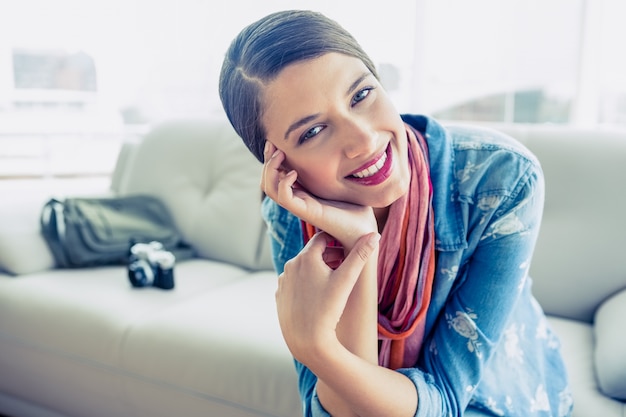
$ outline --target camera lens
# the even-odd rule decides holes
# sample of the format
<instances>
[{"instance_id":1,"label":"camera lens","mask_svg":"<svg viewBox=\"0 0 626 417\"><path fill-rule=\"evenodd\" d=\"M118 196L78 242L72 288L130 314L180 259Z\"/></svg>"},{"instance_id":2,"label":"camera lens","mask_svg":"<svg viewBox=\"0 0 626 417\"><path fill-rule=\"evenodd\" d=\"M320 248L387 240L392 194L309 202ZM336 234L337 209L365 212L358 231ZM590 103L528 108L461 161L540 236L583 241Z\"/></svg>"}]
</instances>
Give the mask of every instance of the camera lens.
<instances>
[{"instance_id":1,"label":"camera lens","mask_svg":"<svg viewBox=\"0 0 626 417\"><path fill-rule=\"evenodd\" d=\"M140 287L151 286L154 281L154 272L149 263L141 259L130 263L128 267L128 273L129 279L131 283L134 287Z\"/></svg>"}]
</instances>

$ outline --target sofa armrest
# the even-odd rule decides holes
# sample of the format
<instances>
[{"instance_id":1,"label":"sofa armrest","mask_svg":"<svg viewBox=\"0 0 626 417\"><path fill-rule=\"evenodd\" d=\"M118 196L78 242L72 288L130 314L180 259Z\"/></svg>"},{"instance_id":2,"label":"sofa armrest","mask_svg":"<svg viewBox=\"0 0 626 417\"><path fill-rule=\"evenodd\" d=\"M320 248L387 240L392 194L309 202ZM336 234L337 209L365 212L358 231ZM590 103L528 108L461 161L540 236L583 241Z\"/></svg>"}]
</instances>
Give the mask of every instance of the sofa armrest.
<instances>
[{"instance_id":1,"label":"sofa armrest","mask_svg":"<svg viewBox=\"0 0 626 417\"><path fill-rule=\"evenodd\" d=\"M55 261L41 233L39 218L46 198L39 196L30 196L17 199L9 199L0 205L0 269L12 275L20 275L49 269L55 267Z\"/></svg>"},{"instance_id":2,"label":"sofa armrest","mask_svg":"<svg viewBox=\"0 0 626 417\"><path fill-rule=\"evenodd\" d=\"M600 306L595 315L594 331L595 337L595 347L594 358L597 378L600 389L608 396L622 400L626 400L626 334L624 330L624 319L626 315L626 288L608 299Z\"/></svg>"},{"instance_id":3,"label":"sofa armrest","mask_svg":"<svg viewBox=\"0 0 626 417\"><path fill-rule=\"evenodd\" d=\"M115 194L109 188L108 179L101 180L79 181L78 185L72 182L55 184L48 183L42 180L33 182L17 183L13 186L2 190L2 202L0 206L0 270L11 275L20 275L47 270L56 267L54 258L41 232L40 217L44 204L53 196L60 198L68 196L110 196Z\"/></svg>"}]
</instances>

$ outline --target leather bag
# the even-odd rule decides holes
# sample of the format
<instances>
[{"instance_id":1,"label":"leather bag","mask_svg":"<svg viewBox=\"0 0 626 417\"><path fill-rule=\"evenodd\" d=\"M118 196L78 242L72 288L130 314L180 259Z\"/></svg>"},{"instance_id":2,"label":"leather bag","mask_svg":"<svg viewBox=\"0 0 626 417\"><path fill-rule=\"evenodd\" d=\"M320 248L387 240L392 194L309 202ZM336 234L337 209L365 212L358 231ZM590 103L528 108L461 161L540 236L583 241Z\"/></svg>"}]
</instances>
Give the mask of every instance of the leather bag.
<instances>
[{"instance_id":1,"label":"leather bag","mask_svg":"<svg viewBox=\"0 0 626 417\"><path fill-rule=\"evenodd\" d=\"M59 267L71 268L111 264L119 264L127 262L130 248L134 243L160 242L164 248L174 252L183 247L182 239L165 205L155 197L144 195L132 195L119 197L93 198L76 197L61 199L51 198L45 203L41 215L41 227L42 233Z\"/></svg>"}]
</instances>

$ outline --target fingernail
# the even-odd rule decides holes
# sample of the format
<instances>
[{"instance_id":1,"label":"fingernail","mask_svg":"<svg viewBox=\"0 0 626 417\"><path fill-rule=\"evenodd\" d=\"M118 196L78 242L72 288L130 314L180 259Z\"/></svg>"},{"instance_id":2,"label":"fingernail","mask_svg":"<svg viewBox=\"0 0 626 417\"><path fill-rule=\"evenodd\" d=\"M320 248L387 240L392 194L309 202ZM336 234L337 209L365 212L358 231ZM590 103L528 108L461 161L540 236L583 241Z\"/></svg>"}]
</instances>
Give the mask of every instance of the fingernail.
<instances>
[{"instance_id":1,"label":"fingernail","mask_svg":"<svg viewBox=\"0 0 626 417\"><path fill-rule=\"evenodd\" d=\"M264 148L264 153L267 154L269 150L270 145L269 141L266 140Z\"/></svg>"}]
</instances>

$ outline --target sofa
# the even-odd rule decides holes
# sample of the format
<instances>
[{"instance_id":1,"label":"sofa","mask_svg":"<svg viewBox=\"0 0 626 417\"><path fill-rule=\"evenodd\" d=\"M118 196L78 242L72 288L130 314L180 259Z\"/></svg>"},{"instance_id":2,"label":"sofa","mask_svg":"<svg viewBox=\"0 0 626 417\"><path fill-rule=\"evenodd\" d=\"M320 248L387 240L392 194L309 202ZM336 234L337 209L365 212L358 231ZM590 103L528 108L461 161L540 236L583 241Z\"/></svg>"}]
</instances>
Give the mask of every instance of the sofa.
<instances>
[{"instance_id":1,"label":"sofa","mask_svg":"<svg viewBox=\"0 0 626 417\"><path fill-rule=\"evenodd\" d=\"M194 257L176 261L174 290L131 287L125 265L59 269L39 231L39 213L51 191L5 193L0 202L0 415L15 417L253 417L295 417L301 414L294 363L283 341L275 314L274 295L276 284L266 230L259 213L262 195L258 185L261 166L248 152L225 119L165 121L138 140L123 143L113 175L104 186L76 191L74 195L155 195L165 203L186 242L194 249ZM531 269L535 293L560 338L574 394L574 417L626 417L626 243L626 135L625 131L542 126L492 125L524 142L540 159L546 175L546 203L542 227Z\"/></svg>"}]
</instances>

